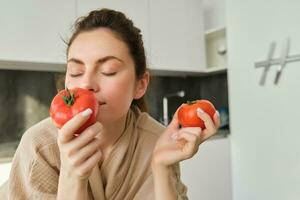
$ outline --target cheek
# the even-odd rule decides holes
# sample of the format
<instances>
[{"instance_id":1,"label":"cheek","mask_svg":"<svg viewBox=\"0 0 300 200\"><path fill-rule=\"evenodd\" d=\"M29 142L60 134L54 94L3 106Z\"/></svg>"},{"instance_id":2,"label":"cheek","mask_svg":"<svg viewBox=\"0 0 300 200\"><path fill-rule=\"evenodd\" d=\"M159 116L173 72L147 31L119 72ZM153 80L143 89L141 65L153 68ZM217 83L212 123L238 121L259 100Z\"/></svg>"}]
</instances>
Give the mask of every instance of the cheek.
<instances>
[{"instance_id":1,"label":"cheek","mask_svg":"<svg viewBox=\"0 0 300 200\"><path fill-rule=\"evenodd\" d=\"M105 96L109 98L109 99L106 100L110 100L116 104L121 105L126 107L130 106L132 100L134 96L134 87L135 89L134 82L134 77L131 78L131 76L129 77L128 75L122 78L118 79L104 85L101 86L103 86L102 91L104 92L105 89Z\"/></svg>"},{"instance_id":2,"label":"cheek","mask_svg":"<svg viewBox=\"0 0 300 200\"><path fill-rule=\"evenodd\" d=\"M134 90L134 86L132 82L126 80L122 81L120 80L121 81L115 82L113 83L108 85L105 89L106 90L106 94L110 96L110 97L120 101L122 101L122 99L126 100L130 100L133 98Z\"/></svg>"},{"instance_id":3,"label":"cheek","mask_svg":"<svg viewBox=\"0 0 300 200\"><path fill-rule=\"evenodd\" d=\"M65 87L67 87L69 89L75 88L80 86L80 81L77 79L73 79L67 75L66 74L65 83Z\"/></svg>"},{"instance_id":4,"label":"cheek","mask_svg":"<svg viewBox=\"0 0 300 200\"><path fill-rule=\"evenodd\" d=\"M107 120L111 121L111 120L119 118L127 113L132 101L133 97L133 83L129 81L118 81L107 82L104 84L102 84L102 88L100 90L104 98L108 103L108 105L107 109L104 109L103 112L106 112L104 119L102 114L100 114L98 119L101 121L102 120L106 121Z\"/></svg>"}]
</instances>

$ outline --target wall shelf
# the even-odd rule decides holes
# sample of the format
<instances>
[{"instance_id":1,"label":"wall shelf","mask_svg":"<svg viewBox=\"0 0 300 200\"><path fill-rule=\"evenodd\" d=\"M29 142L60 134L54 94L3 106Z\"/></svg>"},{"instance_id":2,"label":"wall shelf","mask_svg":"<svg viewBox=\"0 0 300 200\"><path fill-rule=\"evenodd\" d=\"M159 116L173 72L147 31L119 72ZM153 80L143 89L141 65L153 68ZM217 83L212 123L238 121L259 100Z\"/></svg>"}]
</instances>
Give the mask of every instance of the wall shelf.
<instances>
[{"instance_id":1,"label":"wall shelf","mask_svg":"<svg viewBox=\"0 0 300 200\"><path fill-rule=\"evenodd\" d=\"M206 62L207 68L206 72L209 73L217 72L219 71L223 71L227 69L227 53L226 32L226 28L224 27L220 27L222 28L212 29L205 32L205 36L206 56Z\"/></svg>"}]
</instances>

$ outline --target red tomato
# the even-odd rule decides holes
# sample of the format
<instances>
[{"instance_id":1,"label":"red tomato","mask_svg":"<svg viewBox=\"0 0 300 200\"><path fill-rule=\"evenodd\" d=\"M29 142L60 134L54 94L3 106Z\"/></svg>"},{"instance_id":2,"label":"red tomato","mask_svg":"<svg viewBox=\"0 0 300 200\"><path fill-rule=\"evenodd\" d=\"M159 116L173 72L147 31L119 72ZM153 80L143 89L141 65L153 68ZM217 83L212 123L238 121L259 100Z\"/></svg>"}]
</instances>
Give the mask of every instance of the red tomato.
<instances>
[{"instance_id":1,"label":"red tomato","mask_svg":"<svg viewBox=\"0 0 300 200\"><path fill-rule=\"evenodd\" d=\"M197 101L189 102L181 106L179 109L178 114L178 120L182 127L201 127L203 130L205 127L205 125L203 120L198 117L197 112L197 108L200 108L205 112L213 119L213 117L216 111L214 106L210 101L206 100L195 100Z\"/></svg>"},{"instance_id":2,"label":"red tomato","mask_svg":"<svg viewBox=\"0 0 300 200\"><path fill-rule=\"evenodd\" d=\"M53 99L50 108L49 112L51 117L54 124L57 128L61 128L63 125L77 114L87 109L88 108L92 109L93 112L87 122L76 131L74 135L78 135L85 129L96 122L96 118L98 110L98 102L96 98L92 92L86 89L80 88L75 88L70 90L66 89L59 92Z\"/></svg>"}]
</instances>

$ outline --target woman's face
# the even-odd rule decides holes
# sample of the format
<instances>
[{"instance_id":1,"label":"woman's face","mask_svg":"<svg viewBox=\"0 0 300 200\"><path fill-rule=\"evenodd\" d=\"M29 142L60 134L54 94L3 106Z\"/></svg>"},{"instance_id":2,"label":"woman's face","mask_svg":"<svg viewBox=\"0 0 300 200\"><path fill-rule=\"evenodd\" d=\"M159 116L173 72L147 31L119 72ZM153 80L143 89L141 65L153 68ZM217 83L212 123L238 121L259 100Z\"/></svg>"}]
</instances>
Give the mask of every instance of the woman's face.
<instances>
[{"instance_id":1,"label":"woman's face","mask_svg":"<svg viewBox=\"0 0 300 200\"><path fill-rule=\"evenodd\" d=\"M137 99L143 96L146 90L148 82L146 84L140 80L136 80L134 62L131 57L126 44L121 40L111 31L105 28L101 28L94 30L81 33L77 36L69 48L67 65L66 80L66 86L71 89L77 87L88 89L94 93L99 103L99 110L97 118L99 122L113 122L120 119L126 115L133 99Z\"/></svg>"}]
</instances>

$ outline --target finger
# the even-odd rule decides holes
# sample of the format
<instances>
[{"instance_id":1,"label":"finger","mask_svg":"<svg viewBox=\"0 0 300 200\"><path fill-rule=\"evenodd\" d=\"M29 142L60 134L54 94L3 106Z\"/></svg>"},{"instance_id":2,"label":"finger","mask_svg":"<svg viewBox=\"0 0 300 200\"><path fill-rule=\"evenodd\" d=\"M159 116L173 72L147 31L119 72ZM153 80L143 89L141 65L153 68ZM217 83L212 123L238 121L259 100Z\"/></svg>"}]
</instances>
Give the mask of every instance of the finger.
<instances>
[{"instance_id":1,"label":"finger","mask_svg":"<svg viewBox=\"0 0 300 200\"><path fill-rule=\"evenodd\" d=\"M66 145L69 145L70 147L70 155L72 155L77 152L82 148L87 145L99 135L101 135L98 133L101 133L103 129L103 126L98 122L95 123L83 131L79 136L75 138Z\"/></svg>"},{"instance_id":2,"label":"finger","mask_svg":"<svg viewBox=\"0 0 300 200\"><path fill-rule=\"evenodd\" d=\"M58 139L60 143L66 143L73 139L75 137L74 134L89 118L93 111L89 108L84 111L76 115L66 123L64 125L59 131Z\"/></svg>"},{"instance_id":3,"label":"finger","mask_svg":"<svg viewBox=\"0 0 300 200\"><path fill-rule=\"evenodd\" d=\"M178 108L177 108L176 112L175 112L171 121L167 128L170 129L174 130L178 130L179 128L178 113L178 111L183 104Z\"/></svg>"},{"instance_id":4,"label":"finger","mask_svg":"<svg viewBox=\"0 0 300 200\"><path fill-rule=\"evenodd\" d=\"M180 133L177 138L177 140L181 141L184 140L185 142L184 146L182 148L180 156L181 159L186 159L190 158L198 151L199 141L200 141L199 137L191 133L185 132L180 132Z\"/></svg>"},{"instance_id":5,"label":"finger","mask_svg":"<svg viewBox=\"0 0 300 200\"><path fill-rule=\"evenodd\" d=\"M201 136L202 129L199 127L184 127L186 128L181 128L179 131L172 133L170 137L171 137L172 140L177 140L178 136L181 133L179 132L184 132L195 135L195 136L199 138L199 142L200 141L202 134ZM186 142L181 141L181 145L182 145Z\"/></svg>"},{"instance_id":6,"label":"finger","mask_svg":"<svg viewBox=\"0 0 300 200\"><path fill-rule=\"evenodd\" d=\"M199 118L203 120L206 128L209 133L215 133L217 129L213 121L210 116L206 113L200 108L197 108L197 114Z\"/></svg>"},{"instance_id":7,"label":"finger","mask_svg":"<svg viewBox=\"0 0 300 200\"><path fill-rule=\"evenodd\" d=\"M181 148L176 147L172 146L173 147L162 147L160 151L156 152L155 154L159 156L155 156L158 163L162 163L167 166L169 166L175 163L177 163L185 159L182 153L182 152Z\"/></svg>"},{"instance_id":8,"label":"finger","mask_svg":"<svg viewBox=\"0 0 300 200\"><path fill-rule=\"evenodd\" d=\"M221 123L220 119L220 115L218 111L216 111L213 117L214 122L216 127L219 128Z\"/></svg>"},{"instance_id":9,"label":"finger","mask_svg":"<svg viewBox=\"0 0 300 200\"><path fill-rule=\"evenodd\" d=\"M200 136L201 135L202 129L199 127L186 127L182 128L179 130L193 134L197 136Z\"/></svg>"},{"instance_id":10,"label":"finger","mask_svg":"<svg viewBox=\"0 0 300 200\"><path fill-rule=\"evenodd\" d=\"M101 140L94 138L89 144L85 146L81 149L72 157L73 163L74 166L78 166L90 157L98 150L100 149L101 142L99 141Z\"/></svg>"},{"instance_id":11,"label":"finger","mask_svg":"<svg viewBox=\"0 0 300 200\"><path fill-rule=\"evenodd\" d=\"M99 150L97 151L83 163L82 164L79 168L79 170L82 176L83 175L84 175L93 169L98 163L101 159L102 155L102 152Z\"/></svg>"},{"instance_id":12,"label":"finger","mask_svg":"<svg viewBox=\"0 0 300 200\"><path fill-rule=\"evenodd\" d=\"M200 138L200 136L195 134L195 133L188 132L181 130L180 130L177 135L176 141L177 140L184 140L189 143L195 145L193 144L197 144Z\"/></svg>"},{"instance_id":13,"label":"finger","mask_svg":"<svg viewBox=\"0 0 300 200\"><path fill-rule=\"evenodd\" d=\"M173 134L172 135L171 137L173 141L177 142L178 145L182 147L183 146L187 144L185 143L191 143L198 142L200 139L200 137L192 133L186 132L185 132L181 130L181 131L178 132Z\"/></svg>"}]
</instances>

